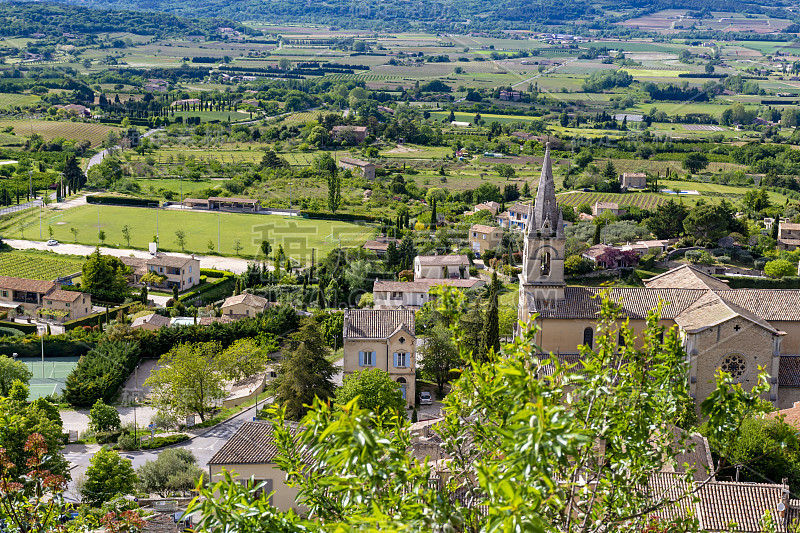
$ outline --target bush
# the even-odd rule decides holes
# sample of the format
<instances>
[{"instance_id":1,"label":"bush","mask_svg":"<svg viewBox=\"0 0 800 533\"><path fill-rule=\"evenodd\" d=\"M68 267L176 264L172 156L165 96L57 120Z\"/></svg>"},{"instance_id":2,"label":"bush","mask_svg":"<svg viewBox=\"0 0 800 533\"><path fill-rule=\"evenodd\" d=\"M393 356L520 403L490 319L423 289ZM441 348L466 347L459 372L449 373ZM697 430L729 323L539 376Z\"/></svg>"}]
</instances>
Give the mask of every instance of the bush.
<instances>
[{"instance_id":1,"label":"bush","mask_svg":"<svg viewBox=\"0 0 800 533\"><path fill-rule=\"evenodd\" d=\"M210 269L200 268L200 272L202 276L206 276L208 278L221 278L227 276L232 275L231 272L220 270L214 269Z\"/></svg>"},{"instance_id":2,"label":"bush","mask_svg":"<svg viewBox=\"0 0 800 533\"><path fill-rule=\"evenodd\" d=\"M106 431L104 432L97 432L95 435L96 442L99 444L112 444L117 442L122 435L122 431Z\"/></svg>"},{"instance_id":3,"label":"bush","mask_svg":"<svg viewBox=\"0 0 800 533\"><path fill-rule=\"evenodd\" d=\"M766 257L761 257L759 258L754 260L754 268L757 270L762 270L764 269L766 264L774 259Z\"/></svg>"},{"instance_id":4,"label":"bush","mask_svg":"<svg viewBox=\"0 0 800 533\"><path fill-rule=\"evenodd\" d=\"M117 442L119 449L126 451L130 451L139 449L137 438L135 438L133 434L127 433L120 436Z\"/></svg>"},{"instance_id":5,"label":"bush","mask_svg":"<svg viewBox=\"0 0 800 533\"><path fill-rule=\"evenodd\" d=\"M655 262L656 256L655 254L646 254L640 258L639 267L645 270L649 270L653 268Z\"/></svg>"},{"instance_id":6,"label":"bush","mask_svg":"<svg viewBox=\"0 0 800 533\"><path fill-rule=\"evenodd\" d=\"M574 255L567 258L564 264L565 273L568 275L575 276L585 275L593 270L593 263L589 260L578 255Z\"/></svg>"},{"instance_id":7,"label":"bush","mask_svg":"<svg viewBox=\"0 0 800 533\"><path fill-rule=\"evenodd\" d=\"M154 437L153 439L143 442L140 449L146 450L159 448L183 442L191 438L185 434L177 434L161 437Z\"/></svg>"},{"instance_id":8,"label":"bush","mask_svg":"<svg viewBox=\"0 0 800 533\"><path fill-rule=\"evenodd\" d=\"M776 259L765 264L764 269L765 274L771 278L782 278L788 276L797 275L797 266L785 259Z\"/></svg>"},{"instance_id":9,"label":"bush","mask_svg":"<svg viewBox=\"0 0 800 533\"><path fill-rule=\"evenodd\" d=\"M731 257L727 255L721 255L717 257L717 261L720 263L730 263L731 261Z\"/></svg>"},{"instance_id":10,"label":"bush","mask_svg":"<svg viewBox=\"0 0 800 533\"><path fill-rule=\"evenodd\" d=\"M704 250L690 250L685 253L685 258L690 262L696 264L704 264L708 265L715 264L715 260L710 253Z\"/></svg>"}]
</instances>

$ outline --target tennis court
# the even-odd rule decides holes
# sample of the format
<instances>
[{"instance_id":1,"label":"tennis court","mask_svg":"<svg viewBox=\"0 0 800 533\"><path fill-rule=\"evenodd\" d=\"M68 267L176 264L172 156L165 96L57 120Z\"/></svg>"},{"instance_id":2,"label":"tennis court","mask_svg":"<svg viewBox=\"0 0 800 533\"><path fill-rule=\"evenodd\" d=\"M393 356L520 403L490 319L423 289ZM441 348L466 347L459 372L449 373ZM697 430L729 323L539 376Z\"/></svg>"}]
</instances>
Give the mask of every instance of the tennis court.
<instances>
[{"instance_id":1,"label":"tennis court","mask_svg":"<svg viewBox=\"0 0 800 533\"><path fill-rule=\"evenodd\" d=\"M79 357L49 357L44 359L44 364L41 358L18 358L17 360L26 364L31 371L33 375L29 383L29 400L33 400L53 394L59 394L64 390L66 378L77 364Z\"/></svg>"}]
</instances>

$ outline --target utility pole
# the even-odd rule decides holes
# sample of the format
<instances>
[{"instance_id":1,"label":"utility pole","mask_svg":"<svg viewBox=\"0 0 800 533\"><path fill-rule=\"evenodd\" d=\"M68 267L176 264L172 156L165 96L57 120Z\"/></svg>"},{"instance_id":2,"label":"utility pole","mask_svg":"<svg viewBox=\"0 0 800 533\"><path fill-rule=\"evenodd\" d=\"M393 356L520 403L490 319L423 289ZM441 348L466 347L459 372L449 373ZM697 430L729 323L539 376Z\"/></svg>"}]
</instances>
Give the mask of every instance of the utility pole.
<instances>
[{"instance_id":1,"label":"utility pole","mask_svg":"<svg viewBox=\"0 0 800 533\"><path fill-rule=\"evenodd\" d=\"M97 218L98 238L98 247L100 244L100 237L99 239L100 233L100 215L99 204L97 204Z\"/></svg>"},{"instance_id":2,"label":"utility pole","mask_svg":"<svg viewBox=\"0 0 800 533\"><path fill-rule=\"evenodd\" d=\"M220 248L220 219L221 215L218 211L218 235L217 252L220 253L221 253Z\"/></svg>"},{"instance_id":3,"label":"utility pole","mask_svg":"<svg viewBox=\"0 0 800 533\"><path fill-rule=\"evenodd\" d=\"M33 195L32 192L32 170L29 170L29 197L31 200Z\"/></svg>"}]
</instances>

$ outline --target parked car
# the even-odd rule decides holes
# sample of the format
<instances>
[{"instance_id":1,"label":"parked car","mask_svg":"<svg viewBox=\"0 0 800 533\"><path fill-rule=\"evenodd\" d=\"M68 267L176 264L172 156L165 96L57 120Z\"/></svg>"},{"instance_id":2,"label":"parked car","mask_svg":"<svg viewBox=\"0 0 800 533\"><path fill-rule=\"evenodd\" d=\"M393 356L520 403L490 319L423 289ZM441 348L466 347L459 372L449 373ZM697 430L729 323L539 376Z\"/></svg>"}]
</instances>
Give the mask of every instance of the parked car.
<instances>
[{"instance_id":1,"label":"parked car","mask_svg":"<svg viewBox=\"0 0 800 533\"><path fill-rule=\"evenodd\" d=\"M426 391L422 391L421 393L420 391L420 405L432 405L432 397L430 392Z\"/></svg>"},{"instance_id":2,"label":"parked car","mask_svg":"<svg viewBox=\"0 0 800 533\"><path fill-rule=\"evenodd\" d=\"M54 246L59 244L59 242L58 241L53 239L49 239L46 243L47 246Z\"/></svg>"}]
</instances>

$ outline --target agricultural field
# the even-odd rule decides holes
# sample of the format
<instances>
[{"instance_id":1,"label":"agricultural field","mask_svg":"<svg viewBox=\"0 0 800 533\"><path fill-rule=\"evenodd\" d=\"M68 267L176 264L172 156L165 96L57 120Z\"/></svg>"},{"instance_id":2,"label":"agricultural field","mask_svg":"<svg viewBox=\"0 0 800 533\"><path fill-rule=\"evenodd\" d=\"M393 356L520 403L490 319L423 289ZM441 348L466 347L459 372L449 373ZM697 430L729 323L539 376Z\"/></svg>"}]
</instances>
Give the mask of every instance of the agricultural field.
<instances>
[{"instance_id":1,"label":"agricultural field","mask_svg":"<svg viewBox=\"0 0 800 533\"><path fill-rule=\"evenodd\" d=\"M99 205L77 207L64 211L48 220L48 225L54 229L54 238L62 242L98 245L98 214L101 228L106 234L106 245L128 247L121 232L124 225L131 227L131 248L146 249L155 236L159 236L159 248L166 251L182 251L176 240L176 232L182 230L185 234L185 251L205 254L211 251L230 256L237 255L233 245L238 240L242 247L241 256L252 257L257 254L262 240L270 240L275 248L280 243L291 258L301 263L309 263L312 249L316 250L317 257L322 257L340 243L344 246L359 246L374 235L376 229L372 225L338 221L312 220L296 217L231 213L214 213L177 209L156 209ZM38 219L27 212L6 221L1 229L6 238L38 238ZM77 237L72 231L77 229Z\"/></svg>"},{"instance_id":2,"label":"agricultural field","mask_svg":"<svg viewBox=\"0 0 800 533\"><path fill-rule=\"evenodd\" d=\"M119 128L102 124L87 122L56 121L42 120L26 120L0 119L0 129L13 128L13 132L17 137L29 136L35 133L41 135L47 141L60 137L70 140L82 141L87 140L95 147L100 145L112 131L119 132Z\"/></svg>"},{"instance_id":3,"label":"agricultural field","mask_svg":"<svg viewBox=\"0 0 800 533\"><path fill-rule=\"evenodd\" d=\"M38 96L29 94L9 93L0 93L0 109L7 109L19 106L27 106L36 104L42 99Z\"/></svg>"},{"instance_id":4,"label":"agricultural field","mask_svg":"<svg viewBox=\"0 0 800 533\"><path fill-rule=\"evenodd\" d=\"M667 202L669 197L665 195L650 193L626 193L622 194L591 192L570 192L557 195L559 204L566 206L576 207L585 204L592 206L597 202L611 202L616 203L620 206L636 206L643 209L652 209L656 208L660 205Z\"/></svg>"},{"instance_id":5,"label":"agricultural field","mask_svg":"<svg viewBox=\"0 0 800 533\"><path fill-rule=\"evenodd\" d=\"M59 277L76 273L81 271L84 260L82 258L60 255L48 252L16 251L0 252L0 276L6 276L40 280L53 280Z\"/></svg>"}]
</instances>

